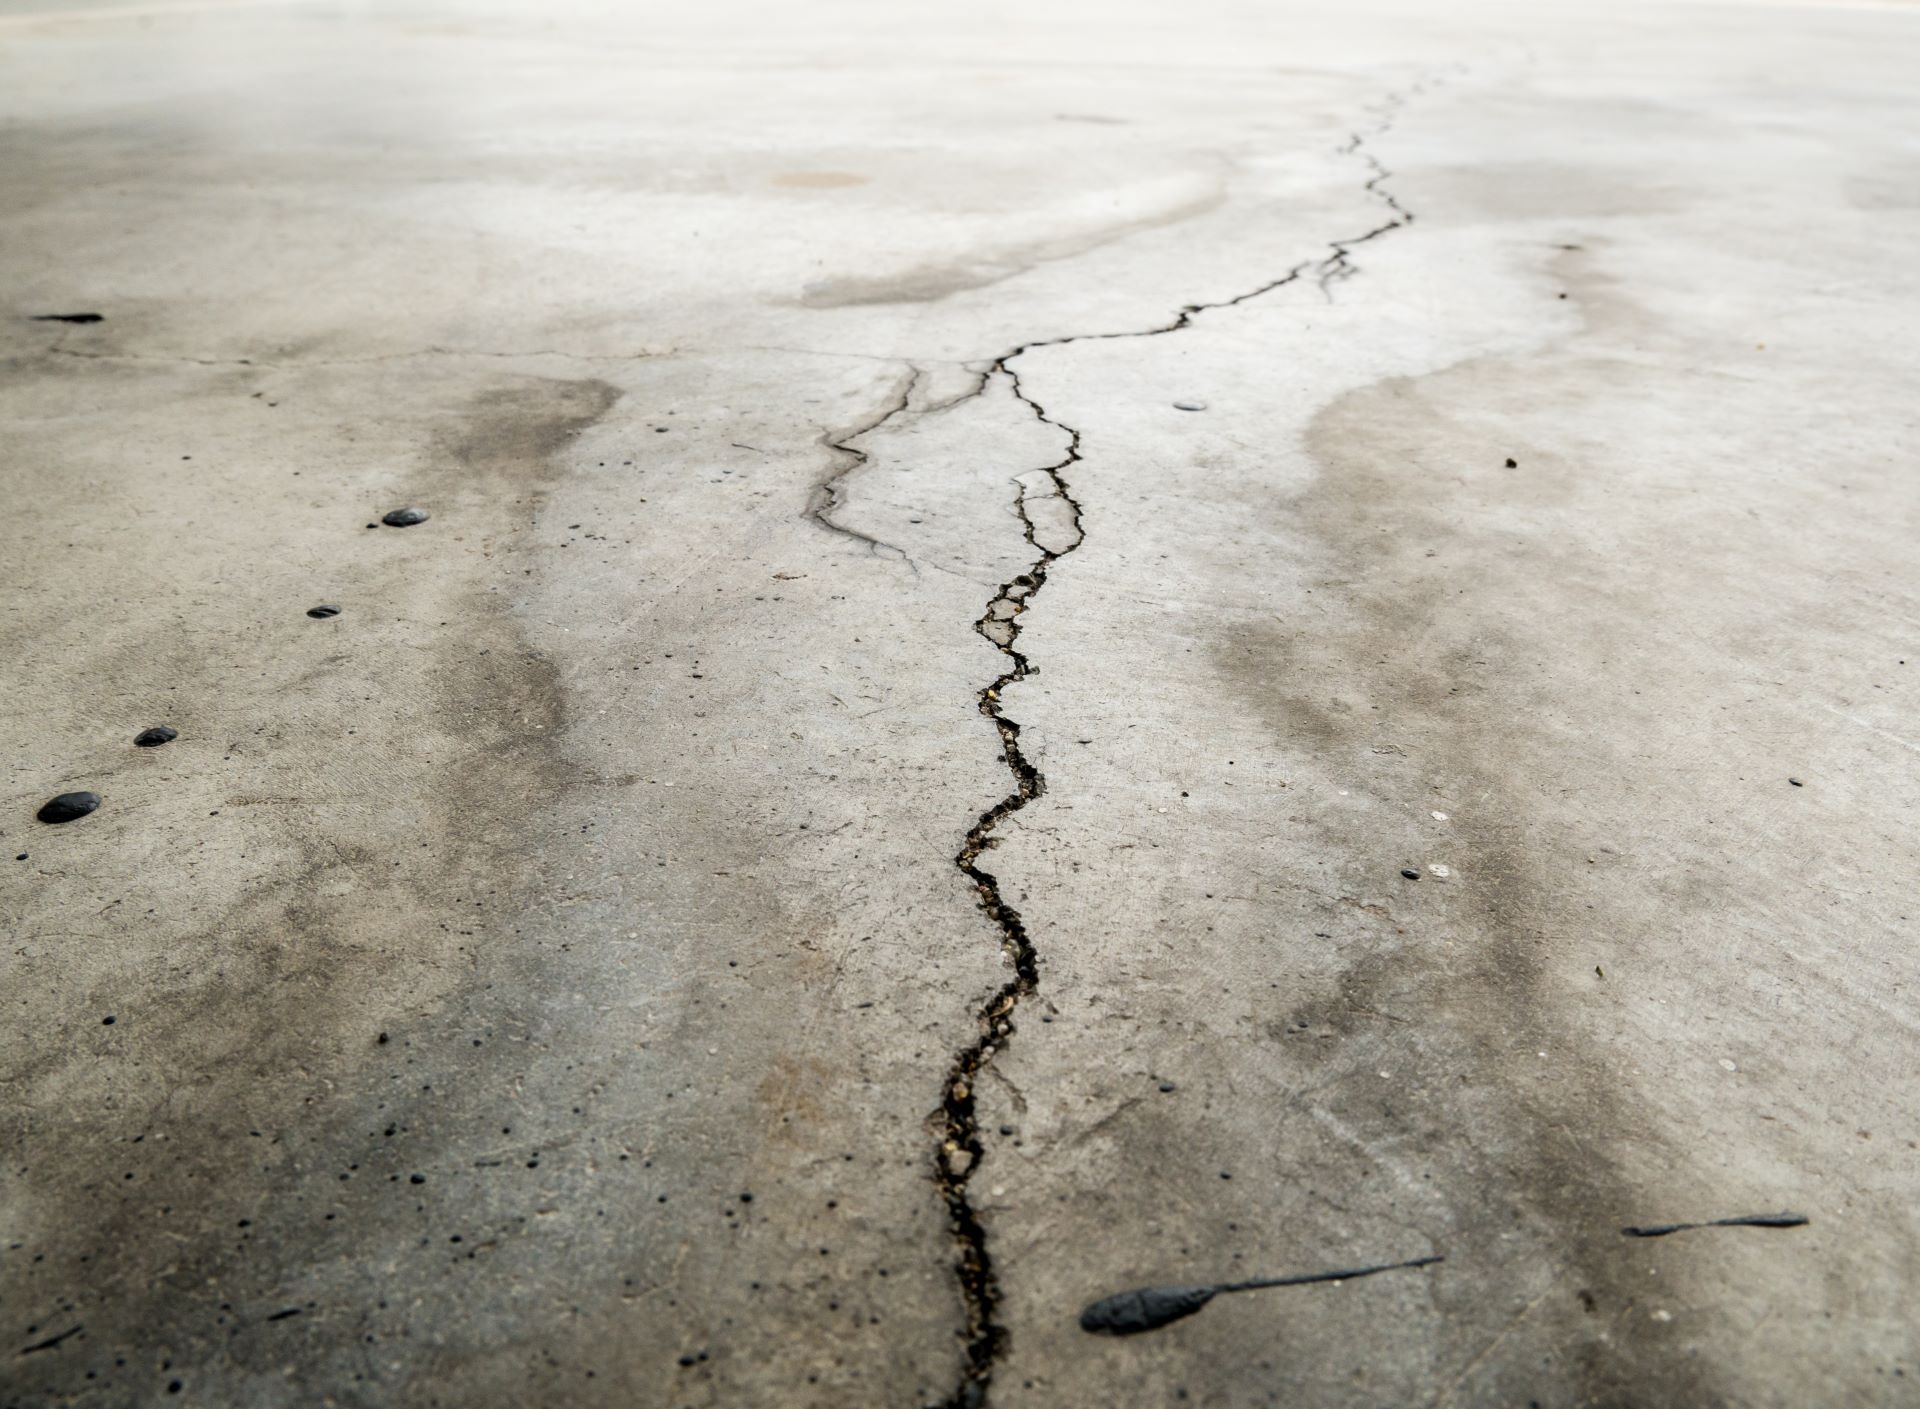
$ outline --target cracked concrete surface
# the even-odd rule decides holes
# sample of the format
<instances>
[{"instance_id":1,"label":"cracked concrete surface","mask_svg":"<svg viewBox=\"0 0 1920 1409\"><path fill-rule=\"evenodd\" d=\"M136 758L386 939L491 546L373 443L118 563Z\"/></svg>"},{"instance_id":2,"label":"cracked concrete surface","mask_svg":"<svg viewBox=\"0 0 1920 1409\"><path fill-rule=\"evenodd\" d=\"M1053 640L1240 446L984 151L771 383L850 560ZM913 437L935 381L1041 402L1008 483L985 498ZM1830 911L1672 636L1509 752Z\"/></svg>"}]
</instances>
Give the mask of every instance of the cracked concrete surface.
<instances>
[{"instance_id":1,"label":"cracked concrete surface","mask_svg":"<svg viewBox=\"0 0 1920 1409\"><path fill-rule=\"evenodd\" d=\"M1919 1402L1911 820L1919 803L1911 245L1920 232L1919 13L1873 5L1182 7L709 6L672 17L606 6L135 3L0 12L0 472L5 473L4 1174L0 1187L0 1402L9 1405L1871 1405ZM1429 1258L1418 1270L1236 1294L1151 1335L1089 1336L1080 1308L1128 1287L1235 1282ZM1786 1211L1810 1222L1628 1238L1620 1229ZM87 788L102 807L61 827L33 820L48 796Z\"/></svg>"}]
</instances>

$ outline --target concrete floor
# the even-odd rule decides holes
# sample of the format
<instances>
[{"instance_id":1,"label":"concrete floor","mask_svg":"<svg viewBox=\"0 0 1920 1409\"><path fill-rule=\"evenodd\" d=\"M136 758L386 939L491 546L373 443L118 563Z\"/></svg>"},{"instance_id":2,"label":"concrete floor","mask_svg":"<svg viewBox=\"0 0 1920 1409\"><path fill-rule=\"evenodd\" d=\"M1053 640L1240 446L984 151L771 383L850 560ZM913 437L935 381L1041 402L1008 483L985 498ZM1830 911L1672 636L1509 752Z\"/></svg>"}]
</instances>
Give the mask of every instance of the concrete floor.
<instances>
[{"instance_id":1,"label":"concrete floor","mask_svg":"<svg viewBox=\"0 0 1920 1409\"><path fill-rule=\"evenodd\" d=\"M1101 3L566 6L16 2L0 10L0 562L4 799L0 1404L414 1406L1776 1406L1920 1404L1920 1035L1913 820L1920 803L1919 403L1920 9L1894 6ZM1445 1262L1356 1281L1244 1293L1135 1339L1083 1333L1080 1307L1121 1288L1292 1274L1434 1255ZM1630 1238L1621 1227L1786 1211L1810 1222ZM104 802L58 827L34 810L76 788Z\"/></svg>"}]
</instances>

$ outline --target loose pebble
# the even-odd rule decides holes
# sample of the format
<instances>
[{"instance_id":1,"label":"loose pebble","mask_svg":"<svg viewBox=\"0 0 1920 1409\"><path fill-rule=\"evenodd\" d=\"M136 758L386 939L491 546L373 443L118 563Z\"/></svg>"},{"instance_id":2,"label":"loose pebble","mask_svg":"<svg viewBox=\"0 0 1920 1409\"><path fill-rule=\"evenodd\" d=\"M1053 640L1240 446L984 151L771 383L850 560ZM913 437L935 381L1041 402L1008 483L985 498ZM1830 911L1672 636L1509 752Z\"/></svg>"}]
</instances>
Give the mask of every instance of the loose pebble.
<instances>
[{"instance_id":1,"label":"loose pebble","mask_svg":"<svg viewBox=\"0 0 1920 1409\"><path fill-rule=\"evenodd\" d=\"M137 747L157 747L172 741L178 737L176 730L168 726L157 726L147 729L138 734L133 741Z\"/></svg>"},{"instance_id":2,"label":"loose pebble","mask_svg":"<svg viewBox=\"0 0 1920 1409\"><path fill-rule=\"evenodd\" d=\"M308 609L306 615L312 618L319 619L331 618L342 612L340 606L329 604L323 604Z\"/></svg>"},{"instance_id":3,"label":"loose pebble","mask_svg":"<svg viewBox=\"0 0 1920 1409\"><path fill-rule=\"evenodd\" d=\"M1183 400L1172 403L1174 409L1190 412L1199 412L1207 409L1207 403L1195 400Z\"/></svg>"},{"instance_id":4,"label":"loose pebble","mask_svg":"<svg viewBox=\"0 0 1920 1409\"><path fill-rule=\"evenodd\" d=\"M1403 868L1400 873L1405 878L1409 880L1419 880L1421 874L1418 870L1410 868Z\"/></svg>"},{"instance_id":5,"label":"loose pebble","mask_svg":"<svg viewBox=\"0 0 1920 1409\"><path fill-rule=\"evenodd\" d=\"M59 794L43 804L36 814L38 821L49 824L64 824L88 815L100 806L101 800L98 794L86 791Z\"/></svg>"},{"instance_id":6,"label":"loose pebble","mask_svg":"<svg viewBox=\"0 0 1920 1409\"><path fill-rule=\"evenodd\" d=\"M427 521L431 515L426 511L416 507L406 507L392 510L383 515L381 522L392 527L403 527L412 526Z\"/></svg>"},{"instance_id":7,"label":"loose pebble","mask_svg":"<svg viewBox=\"0 0 1920 1409\"><path fill-rule=\"evenodd\" d=\"M1797 778L1790 777L1788 780L1791 785L1796 787L1800 787L1804 786L1803 782Z\"/></svg>"}]
</instances>

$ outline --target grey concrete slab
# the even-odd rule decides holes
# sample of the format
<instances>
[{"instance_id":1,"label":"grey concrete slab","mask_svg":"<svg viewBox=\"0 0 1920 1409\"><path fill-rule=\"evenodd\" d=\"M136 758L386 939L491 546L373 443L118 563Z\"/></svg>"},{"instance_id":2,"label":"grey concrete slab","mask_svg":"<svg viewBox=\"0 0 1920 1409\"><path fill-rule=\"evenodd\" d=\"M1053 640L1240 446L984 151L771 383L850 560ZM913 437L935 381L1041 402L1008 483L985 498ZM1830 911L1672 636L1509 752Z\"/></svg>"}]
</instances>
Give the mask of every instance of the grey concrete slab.
<instances>
[{"instance_id":1,"label":"grey concrete slab","mask_svg":"<svg viewBox=\"0 0 1920 1409\"><path fill-rule=\"evenodd\" d=\"M1914 1400L1919 1041L1911 1000L1916 578L1911 245L1920 232L1911 9L1861 5L924 8L213 4L18 5L0 16L0 473L5 473L4 1170L0 1196L0 1401L10 1405L1878 1405ZM1239 1292L1137 1338L1088 1334L1080 1308L1127 1287L1233 1282L1433 1257L1368 1278ZM1804 1226L1620 1231L1789 1210ZM49 796L86 788L102 805L58 826L34 819Z\"/></svg>"}]
</instances>

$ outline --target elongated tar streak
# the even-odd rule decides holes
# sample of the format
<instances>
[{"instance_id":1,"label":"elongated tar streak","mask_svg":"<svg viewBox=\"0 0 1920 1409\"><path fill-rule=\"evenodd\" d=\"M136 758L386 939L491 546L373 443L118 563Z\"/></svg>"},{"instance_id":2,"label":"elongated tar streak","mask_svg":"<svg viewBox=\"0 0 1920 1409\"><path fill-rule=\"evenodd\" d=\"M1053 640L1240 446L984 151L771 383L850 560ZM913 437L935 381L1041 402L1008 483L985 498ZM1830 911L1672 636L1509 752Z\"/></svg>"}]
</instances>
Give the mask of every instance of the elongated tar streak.
<instances>
[{"instance_id":1,"label":"elongated tar streak","mask_svg":"<svg viewBox=\"0 0 1920 1409\"><path fill-rule=\"evenodd\" d=\"M1745 1226L1776 1228L1793 1228L1807 1225L1811 1220L1805 1215L1788 1212L1738 1216L1700 1222L1688 1222L1654 1225L1625 1226L1620 1230L1624 1235L1639 1238L1651 1238L1662 1237L1677 1232L1703 1228Z\"/></svg>"},{"instance_id":2,"label":"elongated tar streak","mask_svg":"<svg viewBox=\"0 0 1920 1409\"><path fill-rule=\"evenodd\" d=\"M1201 1310L1218 1295L1267 1288L1352 1280L1388 1271L1418 1268L1444 1261L1442 1256L1428 1256L1401 1262L1204 1286L1173 1286L1140 1288L1118 1293L1091 1304L1081 1312L1080 1326L1089 1333L1124 1336L1157 1329Z\"/></svg>"}]
</instances>

